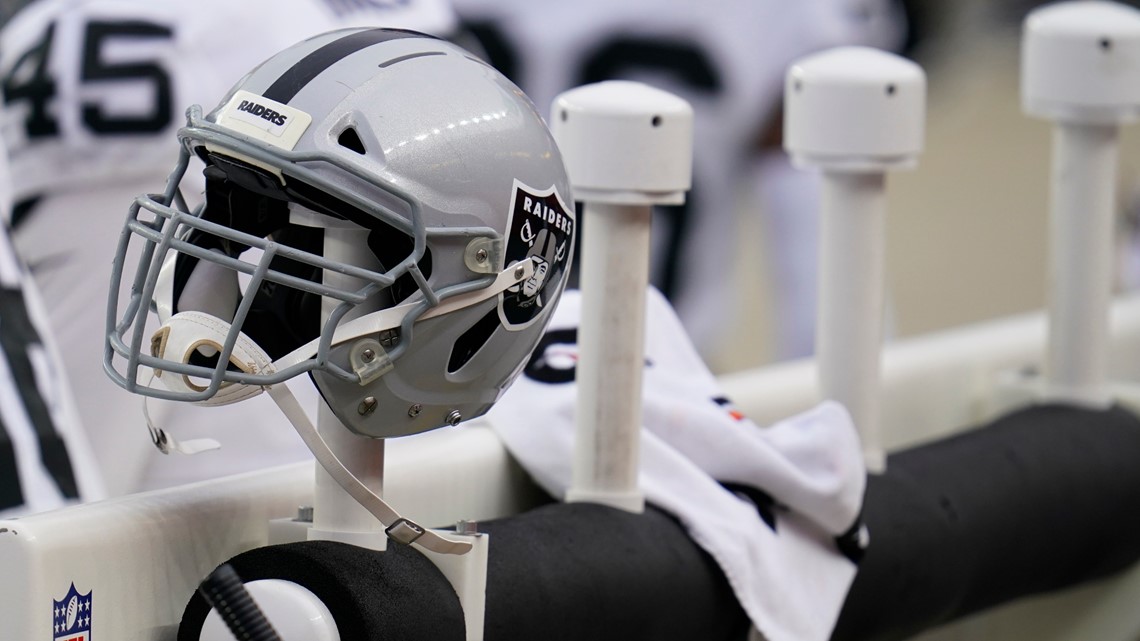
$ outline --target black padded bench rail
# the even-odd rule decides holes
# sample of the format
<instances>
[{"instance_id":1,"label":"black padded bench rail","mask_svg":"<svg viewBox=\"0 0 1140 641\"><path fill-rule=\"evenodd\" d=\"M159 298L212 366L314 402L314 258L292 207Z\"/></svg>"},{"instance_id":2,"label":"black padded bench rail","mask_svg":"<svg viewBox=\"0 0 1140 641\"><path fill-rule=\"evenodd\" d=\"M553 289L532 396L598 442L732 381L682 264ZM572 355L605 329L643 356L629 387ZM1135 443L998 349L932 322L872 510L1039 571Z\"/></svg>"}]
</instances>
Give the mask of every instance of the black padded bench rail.
<instances>
[{"instance_id":1,"label":"black padded bench rail","mask_svg":"<svg viewBox=\"0 0 1140 641\"><path fill-rule=\"evenodd\" d=\"M517 516L480 525L490 536L485 641L616 639L627 641L744 641L749 623L714 561L695 545L676 521L652 507L639 516L595 504L550 504ZM343 639L386 641L464 641L463 614L454 591L434 566L413 549L392 542L383 554L338 543L306 542L251 550L229 561L244 581L271 578L290 580L308 588L328 605ZM196 593L185 610L178 641L196 641L209 607Z\"/></svg>"},{"instance_id":2,"label":"black padded bench rail","mask_svg":"<svg viewBox=\"0 0 1140 641\"><path fill-rule=\"evenodd\" d=\"M874 641L902 639L939 624L1021 597L1072 586L1116 572L1140 560L1140 420L1120 408L1096 412L1054 405L1020 410L986 427L890 456L886 475L870 477L863 514L872 538L832 639Z\"/></svg>"},{"instance_id":3,"label":"black padded bench rail","mask_svg":"<svg viewBox=\"0 0 1140 641\"><path fill-rule=\"evenodd\" d=\"M986 427L890 456L886 475L870 477L863 514L872 538L833 637L837 641L902 639L939 624L1019 597L1075 585L1111 574L1140 560L1140 421L1123 410L1094 411L1044 405L1017 412ZM582 503L547 505L522 514L480 525L491 537L485 632L487 641L515 641L519 639L619 641L743 640L749 624L715 563L689 539L679 522L651 507L642 516ZM345 639L463 641L463 617L456 595L436 568L415 550L393 543L384 554L335 543L310 542L249 551L230 561L243 579L280 578L303 584L327 603ZM195 641L208 609L203 599L194 594L185 613L178 641Z\"/></svg>"}]
</instances>

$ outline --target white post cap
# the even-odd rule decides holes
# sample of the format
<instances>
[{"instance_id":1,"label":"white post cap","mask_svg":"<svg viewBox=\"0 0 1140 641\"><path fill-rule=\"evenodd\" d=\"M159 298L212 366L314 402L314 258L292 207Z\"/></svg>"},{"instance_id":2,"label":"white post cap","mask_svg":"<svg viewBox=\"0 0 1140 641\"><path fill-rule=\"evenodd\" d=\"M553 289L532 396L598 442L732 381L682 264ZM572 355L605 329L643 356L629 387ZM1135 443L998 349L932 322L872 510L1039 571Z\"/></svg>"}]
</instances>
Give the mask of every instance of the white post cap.
<instances>
[{"instance_id":1,"label":"white post cap","mask_svg":"<svg viewBox=\"0 0 1140 641\"><path fill-rule=\"evenodd\" d=\"M557 96L552 105L551 129L562 154L576 198L585 201L619 204L681 204L692 184L693 112L688 102L672 94L641 83L628 81L606 81L569 90Z\"/></svg>"},{"instance_id":2,"label":"white post cap","mask_svg":"<svg viewBox=\"0 0 1140 641\"><path fill-rule=\"evenodd\" d=\"M1056 120L1089 124L1119 124L1135 120L1140 111L1140 10L1117 3L1095 0L1084 0L1049 5L1030 12L1023 25L1021 85L1023 108L1029 115Z\"/></svg>"},{"instance_id":3,"label":"white post cap","mask_svg":"<svg viewBox=\"0 0 1140 641\"><path fill-rule=\"evenodd\" d=\"M878 171L914 167L923 146L925 111L926 75L917 64L891 53L867 47L839 47L808 56L794 63L786 73L784 145L796 166L843 171Z\"/></svg>"}]
</instances>

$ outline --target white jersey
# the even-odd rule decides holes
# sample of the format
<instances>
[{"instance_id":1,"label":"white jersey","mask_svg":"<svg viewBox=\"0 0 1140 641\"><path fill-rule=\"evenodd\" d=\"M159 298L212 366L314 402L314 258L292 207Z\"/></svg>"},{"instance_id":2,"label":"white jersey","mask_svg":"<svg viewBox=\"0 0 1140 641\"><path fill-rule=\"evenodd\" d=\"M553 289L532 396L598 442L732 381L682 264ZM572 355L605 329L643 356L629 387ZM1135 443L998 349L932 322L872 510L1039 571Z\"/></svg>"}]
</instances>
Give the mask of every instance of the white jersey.
<instances>
[{"instance_id":1,"label":"white jersey","mask_svg":"<svg viewBox=\"0 0 1140 641\"><path fill-rule=\"evenodd\" d=\"M76 501L97 499L103 496L102 483L72 400L35 286L16 256L3 223L0 227L0 518L48 510ZM0 148L0 207L7 222L11 192L6 155Z\"/></svg>"},{"instance_id":2,"label":"white jersey","mask_svg":"<svg viewBox=\"0 0 1140 641\"><path fill-rule=\"evenodd\" d=\"M695 111L693 188L684 207L662 209L654 219L653 282L669 296L701 352L708 355L724 332L725 320L733 315L736 283L732 273L737 238L735 216L742 177L752 177L756 164L748 162L768 128L779 127L784 73L791 62L818 49L849 44L889 47L899 43L903 28L890 0L717 0L705 3L676 0L579 0L575 2L533 0L452 0L464 24L481 41L491 61L522 88L545 115L557 93L581 84L616 78L640 80L688 99ZM794 209L780 220L789 237L807 237L787 252L797 275L804 252L814 263L814 198L808 190L802 203L780 201ZM788 228L798 220L810 227L805 234Z\"/></svg>"},{"instance_id":3,"label":"white jersey","mask_svg":"<svg viewBox=\"0 0 1140 641\"><path fill-rule=\"evenodd\" d=\"M0 33L0 76L3 86L0 132L10 149L17 207L13 222L13 240L40 287L91 439L111 494L211 477L301 459L309 454L291 428L269 403L249 403L224 409L196 410L151 403L154 416L179 439L179 427L209 433L223 443L223 450L185 460L161 457L147 442L142 399L115 386L102 370L110 264L128 207L137 194L161 191L178 155L176 130L185 123L184 110L193 103L211 110L235 82L269 56L309 36L341 27L376 25L444 32L455 27L455 16L443 1L317 0L283 3L272 0L43 0L26 7Z\"/></svg>"}]
</instances>

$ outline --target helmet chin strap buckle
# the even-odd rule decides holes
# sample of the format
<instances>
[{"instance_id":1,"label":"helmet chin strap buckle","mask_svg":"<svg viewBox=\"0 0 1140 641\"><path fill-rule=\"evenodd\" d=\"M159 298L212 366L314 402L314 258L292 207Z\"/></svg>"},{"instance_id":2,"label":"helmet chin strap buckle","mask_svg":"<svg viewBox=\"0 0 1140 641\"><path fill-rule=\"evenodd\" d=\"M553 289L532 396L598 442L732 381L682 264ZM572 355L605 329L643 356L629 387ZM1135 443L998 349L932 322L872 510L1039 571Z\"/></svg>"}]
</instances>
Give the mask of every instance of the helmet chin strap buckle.
<instances>
[{"instance_id":1,"label":"helmet chin strap buckle","mask_svg":"<svg viewBox=\"0 0 1140 641\"><path fill-rule=\"evenodd\" d=\"M424 528L418 524L402 517L401 517L385 528L385 532L389 538L397 542L409 545L422 537L425 532Z\"/></svg>"},{"instance_id":2,"label":"helmet chin strap buckle","mask_svg":"<svg viewBox=\"0 0 1140 641\"><path fill-rule=\"evenodd\" d=\"M363 386L367 385L378 379L394 368L394 364L381 343L371 338L366 338L356 342L350 350L349 359L352 369L359 379L359 384Z\"/></svg>"},{"instance_id":3,"label":"helmet chin strap buckle","mask_svg":"<svg viewBox=\"0 0 1140 641\"><path fill-rule=\"evenodd\" d=\"M394 541L406 544L414 543L437 554L465 555L475 547L470 541L441 534L434 530L427 529L402 516L351 472L329 447L286 384L277 384L266 387L270 396L293 426L320 465L344 491L385 526L385 533Z\"/></svg>"}]
</instances>

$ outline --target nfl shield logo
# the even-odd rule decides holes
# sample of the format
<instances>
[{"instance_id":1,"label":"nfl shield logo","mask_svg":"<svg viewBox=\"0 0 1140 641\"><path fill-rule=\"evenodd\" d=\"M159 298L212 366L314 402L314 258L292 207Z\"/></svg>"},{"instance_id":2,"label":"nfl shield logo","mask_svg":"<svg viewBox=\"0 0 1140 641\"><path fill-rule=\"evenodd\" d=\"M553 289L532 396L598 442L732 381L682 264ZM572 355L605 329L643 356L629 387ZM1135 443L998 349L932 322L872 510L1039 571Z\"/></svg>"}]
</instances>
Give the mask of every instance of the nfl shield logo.
<instances>
[{"instance_id":1,"label":"nfl shield logo","mask_svg":"<svg viewBox=\"0 0 1140 641\"><path fill-rule=\"evenodd\" d=\"M54 601L53 620L53 641L90 641L92 593L79 594L73 582L68 592L61 601Z\"/></svg>"}]
</instances>

